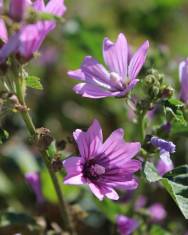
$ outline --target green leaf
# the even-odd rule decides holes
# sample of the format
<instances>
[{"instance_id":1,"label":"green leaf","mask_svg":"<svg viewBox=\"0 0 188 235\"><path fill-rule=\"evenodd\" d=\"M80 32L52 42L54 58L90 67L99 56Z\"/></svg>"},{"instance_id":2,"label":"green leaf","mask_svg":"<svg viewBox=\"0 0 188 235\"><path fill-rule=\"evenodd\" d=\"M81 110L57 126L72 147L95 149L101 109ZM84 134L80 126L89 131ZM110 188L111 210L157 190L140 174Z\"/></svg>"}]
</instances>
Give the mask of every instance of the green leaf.
<instances>
[{"instance_id":1,"label":"green leaf","mask_svg":"<svg viewBox=\"0 0 188 235\"><path fill-rule=\"evenodd\" d=\"M166 108L166 113L170 115L170 119L173 119L173 125L176 124L174 125L182 126L186 126L187 124L187 123L184 117L183 110L184 105L181 101L177 99L172 98L168 100L163 100L162 103Z\"/></svg>"},{"instance_id":2,"label":"green leaf","mask_svg":"<svg viewBox=\"0 0 188 235\"><path fill-rule=\"evenodd\" d=\"M159 181L164 187L168 192L174 200L178 206L185 218L188 219L188 165L184 165L176 168L170 172L161 177L157 174L156 175L156 170L153 164L151 163L146 162L145 164L144 171L146 178L149 182L155 182Z\"/></svg>"},{"instance_id":3,"label":"green leaf","mask_svg":"<svg viewBox=\"0 0 188 235\"><path fill-rule=\"evenodd\" d=\"M8 139L9 135L9 133L5 130L0 128L0 144L2 144Z\"/></svg>"},{"instance_id":4,"label":"green leaf","mask_svg":"<svg viewBox=\"0 0 188 235\"><path fill-rule=\"evenodd\" d=\"M176 108L180 108L184 107L184 103L177 99L173 98L166 100L165 101L166 106L173 108L172 109Z\"/></svg>"},{"instance_id":5,"label":"green leaf","mask_svg":"<svg viewBox=\"0 0 188 235\"><path fill-rule=\"evenodd\" d=\"M96 198L94 198L95 203L100 210L104 213L107 218L113 222L114 222L117 215L120 214L126 214L129 208L129 204L121 205L112 201L108 199L104 199L102 202L100 201Z\"/></svg>"},{"instance_id":6,"label":"green leaf","mask_svg":"<svg viewBox=\"0 0 188 235\"><path fill-rule=\"evenodd\" d=\"M153 163L146 161L144 167L144 174L146 178L149 182L154 182L158 181L162 178L158 173L154 165L153 164Z\"/></svg>"},{"instance_id":7,"label":"green leaf","mask_svg":"<svg viewBox=\"0 0 188 235\"><path fill-rule=\"evenodd\" d=\"M170 235L170 233L165 230L158 225L153 225L150 232L150 235Z\"/></svg>"},{"instance_id":8,"label":"green leaf","mask_svg":"<svg viewBox=\"0 0 188 235\"><path fill-rule=\"evenodd\" d=\"M28 76L26 79L26 83L28 87L35 89L42 90L43 88L43 87L40 81L40 78L39 78L35 76Z\"/></svg>"}]
</instances>

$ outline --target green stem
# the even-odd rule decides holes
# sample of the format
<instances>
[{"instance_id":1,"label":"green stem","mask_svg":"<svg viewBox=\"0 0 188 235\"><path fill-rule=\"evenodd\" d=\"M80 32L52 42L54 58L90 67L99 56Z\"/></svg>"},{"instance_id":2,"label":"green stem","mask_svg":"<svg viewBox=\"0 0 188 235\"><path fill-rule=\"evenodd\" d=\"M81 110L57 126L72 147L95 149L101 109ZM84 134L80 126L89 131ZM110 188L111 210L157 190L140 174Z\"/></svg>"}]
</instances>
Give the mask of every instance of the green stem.
<instances>
[{"instance_id":1,"label":"green stem","mask_svg":"<svg viewBox=\"0 0 188 235\"><path fill-rule=\"evenodd\" d=\"M145 128L144 123L145 113L143 112L139 114L138 119L138 125L139 131L140 139L143 143L145 136Z\"/></svg>"},{"instance_id":2,"label":"green stem","mask_svg":"<svg viewBox=\"0 0 188 235\"><path fill-rule=\"evenodd\" d=\"M73 226L72 221L68 212L67 206L64 199L56 174L52 171L48 154L48 150L44 150L40 152L42 156L45 164L47 168L53 183L57 196L59 203L60 211L62 219L63 228L71 234L69 235L76 235L76 233ZM18 78L15 79L16 86L16 90L17 96L21 105L23 105L26 109L22 112L20 112L27 128L29 132L33 139L37 138L36 137L36 129L30 116L25 102L24 93L23 82L23 78L18 77Z\"/></svg>"}]
</instances>

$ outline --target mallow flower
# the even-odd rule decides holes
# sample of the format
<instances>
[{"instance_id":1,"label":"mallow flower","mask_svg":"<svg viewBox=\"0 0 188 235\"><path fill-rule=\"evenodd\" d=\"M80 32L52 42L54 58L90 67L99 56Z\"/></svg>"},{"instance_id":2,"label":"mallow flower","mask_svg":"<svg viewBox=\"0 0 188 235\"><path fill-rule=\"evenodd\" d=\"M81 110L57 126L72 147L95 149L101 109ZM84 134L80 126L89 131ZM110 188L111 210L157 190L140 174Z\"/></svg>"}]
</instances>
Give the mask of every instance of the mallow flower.
<instances>
[{"instance_id":1,"label":"mallow flower","mask_svg":"<svg viewBox=\"0 0 188 235\"><path fill-rule=\"evenodd\" d=\"M0 33L3 37L0 35L0 39L4 38L5 45L1 48L0 53L0 63L4 62L11 53L15 53L26 61L32 58L33 54L39 49L47 34L55 28L56 24L55 20L47 20L43 21L38 21L32 24L26 24L25 22L21 22L21 28L6 40L6 34L1 33L6 30L2 29ZM33 1L29 0L26 0L28 6L24 8L26 12L29 8L33 8L33 10L40 12L44 12L52 14L58 16L62 16L66 10L66 8L64 4L64 0L51 0L45 5L44 0L37 0ZM19 5L20 8L24 6ZM13 13L16 14L16 12Z\"/></svg>"},{"instance_id":2,"label":"mallow flower","mask_svg":"<svg viewBox=\"0 0 188 235\"><path fill-rule=\"evenodd\" d=\"M139 152L141 146L139 142L133 142L129 143L124 141L123 137L124 133L123 129L118 129L113 132L103 143L103 137L102 130L98 121L96 119L86 132L79 129L73 132L73 136L77 144L79 151L79 155L68 158L63 162L67 175L64 180L64 184L73 184L77 185L84 184L88 184L88 185L95 196L100 200L102 200L106 197L113 200L117 200L119 197L117 193L114 189L124 189L129 190L137 188L138 184L133 175L133 174L141 168L141 164L140 161L131 159Z\"/></svg>"},{"instance_id":3,"label":"mallow flower","mask_svg":"<svg viewBox=\"0 0 188 235\"><path fill-rule=\"evenodd\" d=\"M122 97L126 95L130 90L132 90L139 80L137 78L138 75L145 62L149 46L149 42L145 41L133 55L129 59L129 47L126 38L123 33L120 33L115 43L114 43L107 38L104 39L103 44L103 56L106 67L99 63L97 60L90 56L86 56L80 68L76 70L67 72L69 77L82 81L74 87L74 91L81 96L95 99L107 97Z\"/></svg>"},{"instance_id":4,"label":"mallow flower","mask_svg":"<svg viewBox=\"0 0 188 235\"><path fill-rule=\"evenodd\" d=\"M187 93L188 87L188 58L186 59L179 64L179 76L181 89L180 92L180 98L184 103L188 104L188 91Z\"/></svg>"},{"instance_id":5,"label":"mallow flower","mask_svg":"<svg viewBox=\"0 0 188 235\"><path fill-rule=\"evenodd\" d=\"M130 235L138 228L139 224L137 220L130 218L127 217L122 215L118 215L116 219L116 222L120 235Z\"/></svg>"}]
</instances>

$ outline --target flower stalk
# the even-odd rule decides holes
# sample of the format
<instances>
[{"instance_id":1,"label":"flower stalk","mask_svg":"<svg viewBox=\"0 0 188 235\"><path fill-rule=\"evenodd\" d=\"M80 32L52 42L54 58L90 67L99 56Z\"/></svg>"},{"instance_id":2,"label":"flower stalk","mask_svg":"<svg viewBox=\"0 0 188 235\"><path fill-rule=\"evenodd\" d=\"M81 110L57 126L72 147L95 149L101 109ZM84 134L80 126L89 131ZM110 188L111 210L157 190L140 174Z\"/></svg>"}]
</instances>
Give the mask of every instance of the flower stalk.
<instances>
[{"instance_id":1,"label":"flower stalk","mask_svg":"<svg viewBox=\"0 0 188 235\"><path fill-rule=\"evenodd\" d=\"M51 168L50 161L47 149L41 149L40 152L44 162L47 168L52 181L54 186L59 203L60 213L62 218L62 222L63 228L64 229L72 235L76 235L72 221L69 213L68 212L67 206L64 199L58 180L58 179L55 173ZM37 132L34 124L31 118L26 104L24 95L25 91L25 82L23 77L21 76L16 76L14 80L15 80L16 90L16 94L20 103L20 105L24 107L20 113L31 136L34 142L37 138Z\"/></svg>"}]
</instances>

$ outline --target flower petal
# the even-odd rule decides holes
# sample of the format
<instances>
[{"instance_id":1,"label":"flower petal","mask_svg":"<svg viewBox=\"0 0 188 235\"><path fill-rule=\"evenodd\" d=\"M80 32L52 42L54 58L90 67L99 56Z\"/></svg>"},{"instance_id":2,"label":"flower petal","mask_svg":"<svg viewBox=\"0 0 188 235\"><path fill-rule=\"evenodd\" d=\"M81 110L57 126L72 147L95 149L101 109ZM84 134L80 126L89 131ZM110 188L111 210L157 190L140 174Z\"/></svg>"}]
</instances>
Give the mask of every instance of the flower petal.
<instances>
[{"instance_id":1,"label":"flower petal","mask_svg":"<svg viewBox=\"0 0 188 235\"><path fill-rule=\"evenodd\" d=\"M102 64L101 64L96 60L90 56L86 56L81 66L81 69L85 76L85 80L90 84L96 85L100 87L103 87L107 89L111 89L111 83L109 74Z\"/></svg>"},{"instance_id":2,"label":"flower petal","mask_svg":"<svg viewBox=\"0 0 188 235\"><path fill-rule=\"evenodd\" d=\"M90 127L87 131L88 132L84 132L78 129L73 133L74 138L77 143L81 157L85 158L83 159L88 159L93 157L96 156L101 148L103 139L102 134L102 130L98 121L96 120L94 120L94 121Z\"/></svg>"},{"instance_id":3,"label":"flower petal","mask_svg":"<svg viewBox=\"0 0 188 235\"><path fill-rule=\"evenodd\" d=\"M106 188L108 189L106 193L105 194L106 197L112 200L118 200L119 198L119 196L115 190L111 188Z\"/></svg>"},{"instance_id":4,"label":"flower petal","mask_svg":"<svg viewBox=\"0 0 188 235\"><path fill-rule=\"evenodd\" d=\"M127 41L124 35L125 34L120 33L115 43L111 42L108 38L105 38L103 44L103 55L105 62L109 68L111 72L115 72L121 76L123 78L125 78L127 76L128 58L128 46Z\"/></svg>"},{"instance_id":5,"label":"flower petal","mask_svg":"<svg viewBox=\"0 0 188 235\"><path fill-rule=\"evenodd\" d=\"M149 41L145 41L141 46L136 52L131 59L130 63L128 67L128 77L131 79L135 79L140 71L144 63L145 63L147 52L149 48Z\"/></svg>"},{"instance_id":6,"label":"flower petal","mask_svg":"<svg viewBox=\"0 0 188 235\"><path fill-rule=\"evenodd\" d=\"M95 85L88 84L84 83L79 83L81 84L77 84L73 89L77 95L78 94L81 95L81 96L90 98L97 99L107 97L113 96L111 92L107 91L106 91L103 89Z\"/></svg>"},{"instance_id":7,"label":"flower petal","mask_svg":"<svg viewBox=\"0 0 188 235\"><path fill-rule=\"evenodd\" d=\"M187 93L188 87L188 59L187 59L183 61L182 61L179 66L179 75L181 86L180 96L181 100L185 102L186 103L188 103L188 91Z\"/></svg>"},{"instance_id":8,"label":"flower petal","mask_svg":"<svg viewBox=\"0 0 188 235\"><path fill-rule=\"evenodd\" d=\"M18 33L20 32L16 33L11 37L9 39L7 43L1 48L0 53L0 63L4 62L10 54L16 52L17 49L19 45L19 40L20 34Z\"/></svg>"},{"instance_id":9,"label":"flower petal","mask_svg":"<svg viewBox=\"0 0 188 235\"><path fill-rule=\"evenodd\" d=\"M72 78L83 81L85 81L85 76L81 69L77 69L77 70L68 71L67 75L71 77Z\"/></svg>"},{"instance_id":10,"label":"flower petal","mask_svg":"<svg viewBox=\"0 0 188 235\"><path fill-rule=\"evenodd\" d=\"M94 195L95 195L100 201L104 199L104 194L101 193L101 191L98 186L92 183L89 183L89 186Z\"/></svg>"},{"instance_id":11,"label":"flower petal","mask_svg":"<svg viewBox=\"0 0 188 235\"><path fill-rule=\"evenodd\" d=\"M44 0L36 0L32 3L32 7L37 11L43 11L45 9L45 5Z\"/></svg>"},{"instance_id":12,"label":"flower petal","mask_svg":"<svg viewBox=\"0 0 188 235\"><path fill-rule=\"evenodd\" d=\"M5 44L8 40L8 36L6 26L3 20L1 18L0 21L0 40L2 40Z\"/></svg>"},{"instance_id":13,"label":"flower petal","mask_svg":"<svg viewBox=\"0 0 188 235\"><path fill-rule=\"evenodd\" d=\"M64 184L69 184L76 185L85 184L86 182L82 174L80 174L70 177L65 177L64 180Z\"/></svg>"},{"instance_id":14,"label":"flower petal","mask_svg":"<svg viewBox=\"0 0 188 235\"><path fill-rule=\"evenodd\" d=\"M76 174L81 173L82 170L81 159L82 161L81 157L70 157L63 161L63 164L65 169L69 176L70 175L78 175Z\"/></svg>"}]
</instances>

